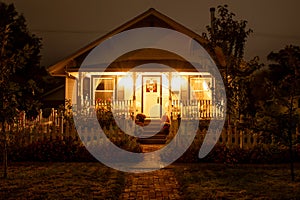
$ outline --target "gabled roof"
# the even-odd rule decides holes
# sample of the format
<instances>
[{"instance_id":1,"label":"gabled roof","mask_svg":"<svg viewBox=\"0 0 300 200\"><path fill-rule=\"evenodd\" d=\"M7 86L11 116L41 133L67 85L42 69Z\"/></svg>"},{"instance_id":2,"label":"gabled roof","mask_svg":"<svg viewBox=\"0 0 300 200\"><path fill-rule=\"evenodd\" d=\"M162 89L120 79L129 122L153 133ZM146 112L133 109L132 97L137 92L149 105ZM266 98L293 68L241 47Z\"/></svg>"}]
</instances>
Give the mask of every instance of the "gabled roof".
<instances>
[{"instance_id":1,"label":"gabled roof","mask_svg":"<svg viewBox=\"0 0 300 200\"><path fill-rule=\"evenodd\" d=\"M64 59L53 65L48 68L49 73L54 76L64 76L66 70L70 67L74 67L83 61L83 60L89 52L103 41L110 37L123 31L135 28L142 27L149 27L149 25L155 27L160 27L169 28L185 34L199 42L202 45L206 44L209 42L199 35L187 28L165 15L152 8L150 9L115 29L82 48L77 51Z\"/></svg>"}]
</instances>

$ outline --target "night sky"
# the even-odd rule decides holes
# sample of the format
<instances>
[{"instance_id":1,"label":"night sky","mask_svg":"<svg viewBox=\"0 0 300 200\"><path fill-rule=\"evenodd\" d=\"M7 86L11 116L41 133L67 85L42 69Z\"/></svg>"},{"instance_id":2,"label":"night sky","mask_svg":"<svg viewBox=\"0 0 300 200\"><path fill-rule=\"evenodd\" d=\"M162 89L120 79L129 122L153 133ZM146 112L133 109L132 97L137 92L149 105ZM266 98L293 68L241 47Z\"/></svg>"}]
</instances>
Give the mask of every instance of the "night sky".
<instances>
[{"instance_id":1,"label":"night sky","mask_svg":"<svg viewBox=\"0 0 300 200\"><path fill-rule=\"evenodd\" d=\"M266 61L266 56L272 51L277 51L288 44L300 45L300 11L300 0L287 0L283 1L271 0L245 0L247 1L235 0L228 1L220 0L190 0L186 1L178 0L165 0L161 1L155 0L80 0L53 0L49 1L33 0L5 0L4 2L9 3L13 2L18 12L23 14L27 21L30 31L42 38L43 45L42 54L42 65L48 66L66 57L87 44L152 7L192 30L200 34L206 30L205 26L209 24L210 20L209 8L219 5L228 4L230 10L237 14L238 19L247 19L249 28L253 28L254 32L249 39L247 45L245 58L249 59L257 55L261 58L262 61Z\"/></svg>"}]
</instances>

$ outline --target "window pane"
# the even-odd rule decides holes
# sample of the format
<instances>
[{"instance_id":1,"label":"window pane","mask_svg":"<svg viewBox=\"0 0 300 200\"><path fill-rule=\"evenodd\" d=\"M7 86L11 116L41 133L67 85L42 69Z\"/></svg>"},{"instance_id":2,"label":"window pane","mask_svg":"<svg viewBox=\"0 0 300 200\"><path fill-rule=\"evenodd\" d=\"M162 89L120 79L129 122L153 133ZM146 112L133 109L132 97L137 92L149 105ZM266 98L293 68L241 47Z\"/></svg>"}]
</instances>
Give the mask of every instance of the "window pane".
<instances>
[{"instance_id":1,"label":"window pane","mask_svg":"<svg viewBox=\"0 0 300 200\"><path fill-rule=\"evenodd\" d=\"M88 98L89 100L90 96L90 78L85 77L83 80L83 94L84 98Z\"/></svg>"},{"instance_id":2,"label":"window pane","mask_svg":"<svg viewBox=\"0 0 300 200\"><path fill-rule=\"evenodd\" d=\"M191 89L194 90L203 90L203 81L199 78L192 78L191 81Z\"/></svg>"},{"instance_id":3,"label":"window pane","mask_svg":"<svg viewBox=\"0 0 300 200\"><path fill-rule=\"evenodd\" d=\"M114 88L114 80L112 79L100 79L98 82L98 87L97 85L96 90L113 90Z\"/></svg>"},{"instance_id":4,"label":"window pane","mask_svg":"<svg viewBox=\"0 0 300 200\"><path fill-rule=\"evenodd\" d=\"M191 94L190 98L193 100L211 100L211 79L209 78L204 78L196 77L190 79L191 93L189 94Z\"/></svg>"},{"instance_id":5,"label":"window pane","mask_svg":"<svg viewBox=\"0 0 300 200\"><path fill-rule=\"evenodd\" d=\"M113 92L95 92L95 99L99 101L100 100L111 100L113 97Z\"/></svg>"},{"instance_id":6,"label":"window pane","mask_svg":"<svg viewBox=\"0 0 300 200\"><path fill-rule=\"evenodd\" d=\"M201 91L199 92L192 91L192 98L190 99L195 100L199 100L204 99L204 92Z\"/></svg>"}]
</instances>

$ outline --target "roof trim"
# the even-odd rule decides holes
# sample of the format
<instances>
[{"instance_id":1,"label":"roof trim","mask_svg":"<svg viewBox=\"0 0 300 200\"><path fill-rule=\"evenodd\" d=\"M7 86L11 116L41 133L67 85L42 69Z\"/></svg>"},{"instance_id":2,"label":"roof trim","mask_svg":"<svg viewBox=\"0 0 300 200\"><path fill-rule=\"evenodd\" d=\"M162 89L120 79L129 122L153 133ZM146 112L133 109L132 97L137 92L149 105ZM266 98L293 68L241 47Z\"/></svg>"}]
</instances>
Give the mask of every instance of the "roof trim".
<instances>
[{"instance_id":1,"label":"roof trim","mask_svg":"<svg viewBox=\"0 0 300 200\"><path fill-rule=\"evenodd\" d=\"M61 85L49 91L42 95L42 98L44 98L49 95L55 92L60 90L60 89L64 88L65 85Z\"/></svg>"}]
</instances>

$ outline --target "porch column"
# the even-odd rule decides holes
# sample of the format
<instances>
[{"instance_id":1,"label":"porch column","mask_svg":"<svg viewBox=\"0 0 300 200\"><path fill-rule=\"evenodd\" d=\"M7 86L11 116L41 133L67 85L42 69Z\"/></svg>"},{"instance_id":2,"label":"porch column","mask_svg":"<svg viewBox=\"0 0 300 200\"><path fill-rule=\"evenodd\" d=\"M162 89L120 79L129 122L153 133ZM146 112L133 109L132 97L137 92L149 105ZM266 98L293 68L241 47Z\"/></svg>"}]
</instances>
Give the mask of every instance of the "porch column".
<instances>
[{"instance_id":1,"label":"porch column","mask_svg":"<svg viewBox=\"0 0 300 200\"><path fill-rule=\"evenodd\" d=\"M169 100L168 111L168 115L170 118L171 119L172 115L171 117L172 111L172 95L171 90L172 92L171 88L172 89L171 83L172 85L172 72L169 72ZM170 120L171 123L172 120Z\"/></svg>"},{"instance_id":2,"label":"porch column","mask_svg":"<svg viewBox=\"0 0 300 200\"><path fill-rule=\"evenodd\" d=\"M133 113L134 111L133 115L135 121L136 111L136 72L133 72L132 79L133 77Z\"/></svg>"},{"instance_id":3,"label":"porch column","mask_svg":"<svg viewBox=\"0 0 300 200\"><path fill-rule=\"evenodd\" d=\"M83 76L82 72L79 72L78 75L77 91L78 92L77 95L78 95L77 98L77 107L78 111L81 111L82 107L83 100L83 96L82 93L83 95L82 88L83 83L83 79L82 75Z\"/></svg>"},{"instance_id":4,"label":"porch column","mask_svg":"<svg viewBox=\"0 0 300 200\"><path fill-rule=\"evenodd\" d=\"M65 100L67 100L71 99L71 104L73 104L74 100L71 98L74 96L70 95L69 94L69 89L70 87L68 79L68 75L66 73L65 80ZM64 102L65 107L66 109L66 102ZM73 91L72 89L71 91Z\"/></svg>"},{"instance_id":5,"label":"porch column","mask_svg":"<svg viewBox=\"0 0 300 200\"><path fill-rule=\"evenodd\" d=\"M212 88L210 89L212 94L212 100L211 105L212 109L211 107L212 112L212 116L213 118L217 118L217 114L216 101L216 95L215 91L216 87L215 79L216 78L212 77L212 86L211 86Z\"/></svg>"}]
</instances>

